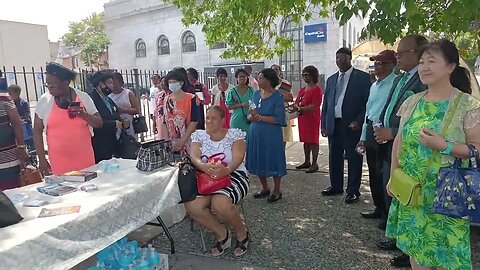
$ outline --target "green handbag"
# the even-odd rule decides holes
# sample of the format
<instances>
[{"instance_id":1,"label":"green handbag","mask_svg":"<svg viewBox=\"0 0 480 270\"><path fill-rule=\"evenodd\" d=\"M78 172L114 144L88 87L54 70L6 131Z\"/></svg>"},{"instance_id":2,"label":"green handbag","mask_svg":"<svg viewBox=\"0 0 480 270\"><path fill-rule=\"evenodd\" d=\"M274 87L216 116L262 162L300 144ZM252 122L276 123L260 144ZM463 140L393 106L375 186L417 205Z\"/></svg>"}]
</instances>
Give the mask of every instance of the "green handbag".
<instances>
[{"instance_id":1,"label":"green handbag","mask_svg":"<svg viewBox=\"0 0 480 270\"><path fill-rule=\"evenodd\" d=\"M400 168L393 169L393 171L390 179L389 190L392 195L404 206L418 207L423 205L422 190L420 182L411 177ZM459 100L462 94L458 94L451 109L449 109L446 122L442 129L440 136L444 137L446 131L451 122L453 116L455 111L458 106ZM438 152L439 151L433 151L432 157L429 160L421 179L427 178L428 171L431 166L434 159Z\"/></svg>"}]
</instances>

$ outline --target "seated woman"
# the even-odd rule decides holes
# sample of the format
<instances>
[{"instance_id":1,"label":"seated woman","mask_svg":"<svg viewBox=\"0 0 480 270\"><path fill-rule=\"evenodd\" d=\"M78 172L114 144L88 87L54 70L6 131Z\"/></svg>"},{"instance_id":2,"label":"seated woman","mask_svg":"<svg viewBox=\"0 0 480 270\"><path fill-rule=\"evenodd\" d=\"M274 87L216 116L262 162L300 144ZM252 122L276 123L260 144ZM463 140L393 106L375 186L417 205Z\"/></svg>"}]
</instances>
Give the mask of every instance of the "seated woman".
<instances>
[{"instance_id":1,"label":"seated woman","mask_svg":"<svg viewBox=\"0 0 480 270\"><path fill-rule=\"evenodd\" d=\"M213 178L220 178L230 174L231 186L217 191L211 195L198 197L194 200L185 204L189 216L201 225L214 233L217 241L211 251L212 256L220 256L231 244L230 232L219 223L212 214L210 208L220 215L227 222L233 226L236 232L237 241L234 253L235 256L242 256L247 250L249 242L249 235L247 229L240 216L235 205L247 195L249 188L249 181L246 169L243 162L246 150L245 137L246 133L238 129L227 129L222 127L225 120L225 112L220 106L213 106L207 110L206 119L206 130L198 130L191 135L192 140L191 151L191 159L196 168L205 172ZM229 165L225 166L215 163L205 163L201 156L211 156L220 153L225 154L225 162Z\"/></svg>"}]
</instances>

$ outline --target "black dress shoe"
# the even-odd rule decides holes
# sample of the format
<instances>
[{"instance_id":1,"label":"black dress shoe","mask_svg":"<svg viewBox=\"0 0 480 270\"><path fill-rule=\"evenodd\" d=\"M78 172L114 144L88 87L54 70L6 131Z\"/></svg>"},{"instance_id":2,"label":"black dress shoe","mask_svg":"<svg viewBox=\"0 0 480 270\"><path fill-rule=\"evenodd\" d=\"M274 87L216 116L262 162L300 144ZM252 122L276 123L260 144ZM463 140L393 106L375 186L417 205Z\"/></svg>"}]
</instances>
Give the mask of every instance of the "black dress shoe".
<instances>
[{"instance_id":1,"label":"black dress shoe","mask_svg":"<svg viewBox=\"0 0 480 270\"><path fill-rule=\"evenodd\" d=\"M383 241L377 242L376 246L380 249L383 250L391 251L398 250L398 247L396 245L396 241L394 240L388 239Z\"/></svg>"},{"instance_id":2,"label":"black dress shoe","mask_svg":"<svg viewBox=\"0 0 480 270\"><path fill-rule=\"evenodd\" d=\"M331 196L341 194L343 194L343 191L341 190L336 190L332 188L334 187L328 187L328 188L322 191L322 195L327 196Z\"/></svg>"},{"instance_id":3,"label":"black dress shoe","mask_svg":"<svg viewBox=\"0 0 480 270\"><path fill-rule=\"evenodd\" d=\"M309 163L304 163L300 165L295 167L297 169L307 169L312 165Z\"/></svg>"},{"instance_id":4,"label":"black dress shoe","mask_svg":"<svg viewBox=\"0 0 480 270\"><path fill-rule=\"evenodd\" d=\"M266 190L268 191L260 191L254 194L253 193L253 197L256 199L263 198L270 196L270 190Z\"/></svg>"},{"instance_id":5,"label":"black dress shoe","mask_svg":"<svg viewBox=\"0 0 480 270\"><path fill-rule=\"evenodd\" d=\"M313 173L317 172L319 168L318 164L314 164L310 166L306 172L307 173Z\"/></svg>"},{"instance_id":6,"label":"black dress shoe","mask_svg":"<svg viewBox=\"0 0 480 270\"><path fill-rule=\"evenodd\" d=\"M376 211L365 212L361 212L361 216L364 218L369 219L379 219L383 217L383 215L379 212L381 211L374 210Z\"/></svg>"},{"instance_id":7,"label":"black dress shoe","mask_svg":"<svg viewBox=\"0 0 480 270\"><path fill-rule=\"evenodd\" d=\"M409 256L407 254L403 254L398 256L390 260L390 262L391 266L400 268L401 267L411 267L410 260Z\"/></svg>"},{"instance_id":8,"label":"black dress shoe","mask_svg":"<svg viewBox=\"0 0 480 270\"><path fill-rule=\"evenodd\" d=\"M350 204L357 202L359 199L360 195L354 194L347 194L347 196L345 198L345 203Z\"/></svg>"}]
</instances>

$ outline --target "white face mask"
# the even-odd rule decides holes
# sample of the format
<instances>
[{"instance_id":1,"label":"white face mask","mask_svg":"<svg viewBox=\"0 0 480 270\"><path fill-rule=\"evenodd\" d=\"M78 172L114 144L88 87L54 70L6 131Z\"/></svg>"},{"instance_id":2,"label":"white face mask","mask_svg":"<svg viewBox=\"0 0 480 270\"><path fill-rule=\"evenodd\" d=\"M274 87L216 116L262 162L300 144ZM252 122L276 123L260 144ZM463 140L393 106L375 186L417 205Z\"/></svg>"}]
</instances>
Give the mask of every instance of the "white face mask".
<instances>
[{"instance_id":1,"label":"white face mask","mask_svg":"<svg viewBox=\"0 0 480 270\"><path fill-rule=\"evenodd\" d=\"M182 87L179 82L175 82L177 83L169 83L169 90L173 92L177 92L181 90Z\"/></svg>"}]
</instances>

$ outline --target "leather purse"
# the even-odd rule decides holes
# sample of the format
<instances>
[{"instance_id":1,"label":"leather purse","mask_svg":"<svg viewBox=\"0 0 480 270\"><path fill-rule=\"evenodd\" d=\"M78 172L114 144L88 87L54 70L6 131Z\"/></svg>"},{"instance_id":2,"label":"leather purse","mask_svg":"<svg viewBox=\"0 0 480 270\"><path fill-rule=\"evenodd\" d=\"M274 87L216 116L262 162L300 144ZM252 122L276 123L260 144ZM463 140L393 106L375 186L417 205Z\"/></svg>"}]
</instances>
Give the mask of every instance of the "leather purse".
<instances>
[{"instance_id":1,"label":"leather purse","mask_svg":"<svg viewBox=\"0 0 480 270\"><path fill-rule=\"evenodd\" d=\"M419 181L413 178L406 173L400 168L397 168L393 170L390 180L389 190L392 195L404 206L416 207L423 205L422 189L421 184ZM455 112L458 105L460 99L463 94L458 94L454 101L454 103L447 113L447 118L445 123L440 134L442 138L445 136L445 133L452 120L454 112ZM428 162L424 172L420 179L424 179L427 177L429 169L431 166L433 161L438 153L438 151L434 150L432 155Z\"/></svg>"},{"instance_id":2,"label":"leather purse","mask_svg":"<svg viewBox=\"0 0 480 270\"><path fill-rule=\"evenodd\" d=\"M19 213L15 206L13 204L11 200L1 191L0 192L0 228L6 227L17 223L23 220L23 218Z\"/></svg>"},{"instance_id":3,"label":"leather purse","mask_svg":"<svg viewBox=\"0 0 480 270\"><path fill-rule=\"evenodd\" d=\"M225 188L231 185L230 175L226 175L220 178L213 178L209 175L202 171L198 170L196 171L197 183L198 193L204 195L208 195L220 189ZM225 153L218 153L208 157L207 162L215 163L220 162L224 167L228 165L223 161L225 158Z\"/></svg>"},{"instance_id":4,"label":"leather purse","mask_svg":"<svg viewBox=\"0 0 480 270\"><path fill-rule=\"evenodd\" d=\"M27 166L21 170L20 177L20 186L25 186L29 185L43 182L43 178L38 168L36 168L30 165Z\"/></svg>"},{"instance_id":5,"label":"leather purse","mask_svg":"<svg viewBox=\"0 0 480 270\"><path fill-rule=\"evenodd\" d=\"M420 183L412 178L401 169L396 167L393 172L391 177L390 186L390 191L395 197L402 205L415 207L423 205L421 193L422 192Z\"/></svg>"},{"instance_id":6,"label":"leather purse","mask_svg":"<svg viewBox=\"0 0 480 270\"><path fill-rule=\"evenodd\" d=\"M148 131L148 127L147 125L145 116L137 116L139 115L133 117L132 124L134 131L135 134L143 133Z\"/></svg>"}]
</instances>

